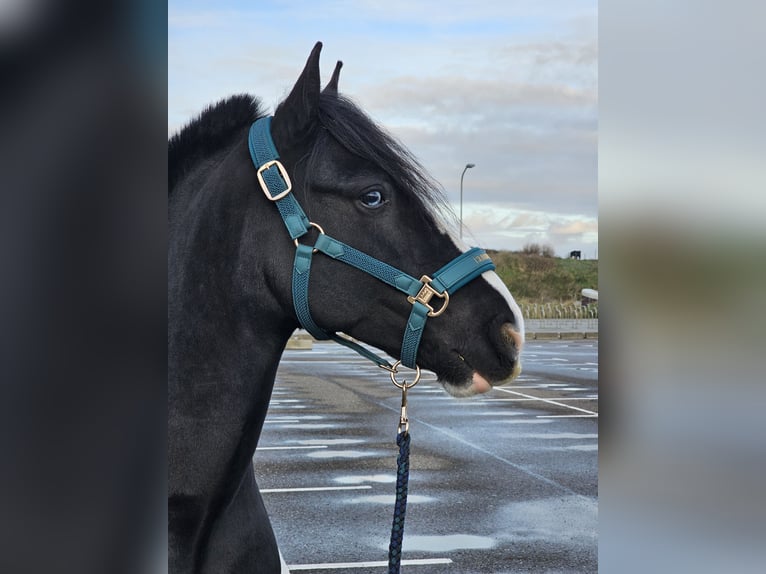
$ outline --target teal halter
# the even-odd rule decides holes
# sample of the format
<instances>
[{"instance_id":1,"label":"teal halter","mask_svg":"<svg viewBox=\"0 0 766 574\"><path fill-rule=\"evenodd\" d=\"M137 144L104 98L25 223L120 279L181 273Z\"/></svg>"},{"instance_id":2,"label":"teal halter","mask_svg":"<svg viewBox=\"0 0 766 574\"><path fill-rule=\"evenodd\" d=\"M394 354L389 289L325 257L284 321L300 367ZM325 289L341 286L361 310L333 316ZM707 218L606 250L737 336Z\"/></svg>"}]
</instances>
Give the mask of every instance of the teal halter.
<instances>
[{"instance_id":1,"label":"teal halter","mask_svg":"<svg viewBox=\"0 0 766 574\"><path fill-rule=\"evenodd\" d=\"M270 133L271 117L264 117L253 123L249 132L248 145L260 185L267 198L275 203L291 237L296 245L292 286L294 306L300 324L317 340L333 340L350 348L385 369L395 374L399 364L419 370L416 364L417 352L427 318L439 316L446 310L451 294L486 271L496 269L485 250L475 247L457 257L434 273L432 277L424 275L418 280L404 272L376 259L325 234L323 229L315 223L310 222L291 192L292 186L289 176L281 162ZM393 365L353 341L334 333L328 333L315 323L309 309L308 289L312 258L316 251L357 268L371 275L404 293L413 307L404 333L400 361ZM306 235L311 227L317 228L319 234L313 246L301 244L298 239ZM436 309L430 303L434 297L441 300L441 306Z\"/></svg>"}]
</instances>

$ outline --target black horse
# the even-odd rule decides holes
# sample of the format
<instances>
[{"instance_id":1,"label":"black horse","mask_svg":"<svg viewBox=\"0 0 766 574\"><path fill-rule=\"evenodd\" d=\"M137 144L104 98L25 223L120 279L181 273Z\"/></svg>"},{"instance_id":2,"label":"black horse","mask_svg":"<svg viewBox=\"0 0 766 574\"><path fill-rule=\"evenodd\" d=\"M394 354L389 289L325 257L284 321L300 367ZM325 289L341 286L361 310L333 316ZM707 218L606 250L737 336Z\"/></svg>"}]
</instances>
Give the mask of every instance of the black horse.
<instances>
[{"instance_id":1,"label":"black horse","mask_svg":"<svg viewBox=\"0 0 766 574\"><path fill-rule=\"evenodd\" d=\"M278 549L254 476L252 460L267 410L279 360L288 339L298 325L291 289L292 262L295 248L274 205L260 189L256 169L248 152L248 127L264 114L256 97L234 96L209 108L169 140L168 365L169 386L168 461L169 560L171 573L280 572ZM341 241L417 277L439 268L463 252L437 213L445 203L437 187L407 151L371 121L357 106L336 93L340 61L327 88L320 90L318 42L289 96L276 108L270 133L293 184L292 192L310 218ZM419 366L434 371L451 394L465 397L511 380L520 370L518 355L523 342L523 319L513 298L494 272L488 271L461 289L442 316L426 324L417 356ZM328 331L340 331L399 357L402 334L412 306L399 291L354 268L320 254L314 257L310 290L311 312L316 323Z\"/></svg>"}]
</instances>

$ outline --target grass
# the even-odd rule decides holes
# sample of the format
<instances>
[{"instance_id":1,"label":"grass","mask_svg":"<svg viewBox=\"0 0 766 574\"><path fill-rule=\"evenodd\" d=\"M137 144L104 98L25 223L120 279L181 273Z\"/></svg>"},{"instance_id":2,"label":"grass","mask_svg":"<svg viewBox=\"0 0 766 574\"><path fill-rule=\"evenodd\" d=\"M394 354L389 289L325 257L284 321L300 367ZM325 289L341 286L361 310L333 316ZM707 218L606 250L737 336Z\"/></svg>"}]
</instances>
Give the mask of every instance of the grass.
<instances>
[{"instance_id":1,"label":"grass","mask_svg":"<svg viewBox=\"0 0 766 574\"><path fill-rule=\"evenodd\" d=\"M508 251L489 251L497 269L497 273L520 304L544 304L551 303L566 304L581 300L581 292L583 288L598 289L598 260L577 260L526 254Z\"/></svg>"}]
</instances>

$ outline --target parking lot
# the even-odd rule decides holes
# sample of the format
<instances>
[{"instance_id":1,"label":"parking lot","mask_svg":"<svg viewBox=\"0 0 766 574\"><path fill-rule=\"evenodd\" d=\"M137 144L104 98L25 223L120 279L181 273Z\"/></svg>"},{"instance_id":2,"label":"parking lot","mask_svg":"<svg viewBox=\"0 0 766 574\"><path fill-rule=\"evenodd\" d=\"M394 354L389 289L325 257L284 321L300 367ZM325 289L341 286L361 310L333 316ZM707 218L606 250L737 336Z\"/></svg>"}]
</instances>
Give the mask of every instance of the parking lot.
<instances>
[{"instance_id":1,"label":"parking lot","mask_svg":"<svg viewBox=\"0 0 766 574\"><path fill-rule=\"evenodd\" d=\"M402 571L420 574L543 572L589 573L597 570L598 340L551 341L528 341L523 356L523 373L513 384L472 399L453 399L428 372L409 394L412 443L411 466ZM395 442L401 395L385 373L343 346L316 342L311 350L287 350L282 358L268 415L255 457L256 474L282 553L292 572L385 573L394 496L397 448Z\"/></svg>"}]
</instances>

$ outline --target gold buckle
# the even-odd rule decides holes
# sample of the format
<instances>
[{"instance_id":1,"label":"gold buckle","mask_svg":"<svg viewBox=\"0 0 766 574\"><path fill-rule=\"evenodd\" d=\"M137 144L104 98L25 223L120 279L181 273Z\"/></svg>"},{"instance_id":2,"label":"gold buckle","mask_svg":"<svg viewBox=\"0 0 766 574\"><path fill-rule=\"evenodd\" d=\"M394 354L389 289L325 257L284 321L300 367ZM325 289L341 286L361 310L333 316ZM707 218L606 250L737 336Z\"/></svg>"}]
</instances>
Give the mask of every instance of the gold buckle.
<instances>
[{"instance_id":1,"label":"gold buckle","mask_svg":"<svg viewBox=\"0 0 766 574\"><path fill-rule=\"evenodd\" d=\"M416 296L408 296L407 299L413 306L416 301L421 303L429 309L428 316L431 317L435 317L441 315L447 308L449 301L449 294L446 290L442 293L440 293L431 286L432 279L426 275L424 275L420 278L420 282L424 284ZM429 304L430 300L435 296L444 300L441 308L437 311Z\"/></svg>"},{"instance_id":2,"label":"gold buckle","mask_svg":"<svg viewBox=\"0 0 766 574\"><path fill-rule=\"evenodd\" d=\"M277 201L287 195L292 190L292 183L283 165L277 160L271 160L260 167L257 172L258 181L267 198L272 201ZM263 178L263 172L271 168L272 167L276 167L279 173L279 174L287 185L287 189L274 196L272 194Z\"/></svg>"}]
</instances>

